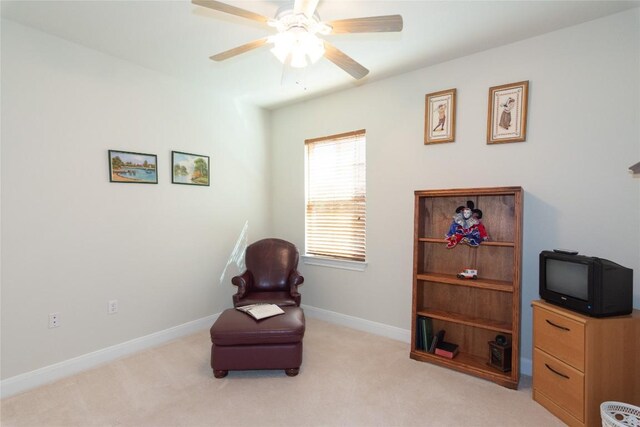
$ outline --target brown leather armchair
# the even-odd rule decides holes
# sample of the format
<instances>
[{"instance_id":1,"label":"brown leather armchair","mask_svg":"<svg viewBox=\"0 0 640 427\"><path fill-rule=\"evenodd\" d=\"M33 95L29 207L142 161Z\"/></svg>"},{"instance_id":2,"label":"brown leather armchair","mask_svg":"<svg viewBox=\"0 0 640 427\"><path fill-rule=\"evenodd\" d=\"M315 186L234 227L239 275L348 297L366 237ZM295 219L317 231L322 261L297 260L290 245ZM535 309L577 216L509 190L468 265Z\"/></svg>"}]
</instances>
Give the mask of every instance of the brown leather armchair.
<instances>
[{"instance_id":1,"label":"brown leather armchair","mask_svg":"<svg viewBox=\"0 0 640 427\"><path fill-rule=\"evenodd\" d=\"M289 242L280 239L268 238L256 242L246 247L245 258L246 270L243 274L232 278L232 284L238 287L238 291L233 297L234 307L258 303L270 303L282 306L300 306L301 297L296 288L302 284L304 279L297 270L299 255L296 246Z\"/></svg>"}]
</instances>

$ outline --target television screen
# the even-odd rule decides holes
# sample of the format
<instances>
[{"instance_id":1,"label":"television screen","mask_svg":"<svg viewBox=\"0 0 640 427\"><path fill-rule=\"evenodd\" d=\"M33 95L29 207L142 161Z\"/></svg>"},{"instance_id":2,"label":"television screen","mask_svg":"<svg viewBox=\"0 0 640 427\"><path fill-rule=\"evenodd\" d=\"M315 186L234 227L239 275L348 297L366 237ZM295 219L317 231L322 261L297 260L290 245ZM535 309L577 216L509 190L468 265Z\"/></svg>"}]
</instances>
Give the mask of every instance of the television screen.
<instances>
[{"instance_id":1,"label":"television screen","mask_svg":"<svg viewBox=\"0 0 640 427\"><path fill-rule=\"evenodd\" d=\"M546 264L546 286L548 290L580 299L586 301L588 300L589 266L585 264L565 261L552 259L547 259Z\"/></svg>"}]
</instances>

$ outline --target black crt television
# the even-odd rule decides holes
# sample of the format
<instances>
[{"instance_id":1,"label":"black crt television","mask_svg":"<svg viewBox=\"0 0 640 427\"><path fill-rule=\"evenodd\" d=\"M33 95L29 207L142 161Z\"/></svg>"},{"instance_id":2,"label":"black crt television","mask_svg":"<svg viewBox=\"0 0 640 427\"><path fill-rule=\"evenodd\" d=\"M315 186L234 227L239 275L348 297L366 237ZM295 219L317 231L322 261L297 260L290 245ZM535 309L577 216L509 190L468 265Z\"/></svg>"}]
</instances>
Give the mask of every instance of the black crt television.
<instances>
[{"instance_id":1,"label":"black crt television","mask_svg":"<svg viewBox=\"0 0 640 427\"><path fill-rule=\"evenodd\" d=\"M539 258L539 289L540 297L546 301L593 317L602 317L631 314L633 308L633 270L622 266L612 261L600 258L552 251L541 251Z\"/></svg>"}]
</instances>

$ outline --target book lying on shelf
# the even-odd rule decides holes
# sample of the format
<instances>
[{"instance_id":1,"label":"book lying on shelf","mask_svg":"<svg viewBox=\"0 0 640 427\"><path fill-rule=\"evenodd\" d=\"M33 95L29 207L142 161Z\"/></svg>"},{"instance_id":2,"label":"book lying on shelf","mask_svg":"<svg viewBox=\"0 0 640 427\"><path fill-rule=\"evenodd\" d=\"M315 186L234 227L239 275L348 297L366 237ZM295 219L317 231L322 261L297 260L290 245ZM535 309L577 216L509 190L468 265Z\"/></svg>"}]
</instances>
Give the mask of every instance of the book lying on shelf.
<instances>
[{"instance_id":1,"label":"book lying on shelf","mask_svg":"<svg viewBox=\"0 0 640 427\"><path fill-rule=\"evenodd\" d=\"M448 342L439 342L435 350L435 354L452 359L458 354L458 345Z\"/></svg>"},{"instance_id":2,"label":"book lying on shelf","mask_svg":"<svg viewBox=\"0 0 640 427\"><path fill-rule=\"evenodd\" d=\"M282 314L284 314L284 312L278 305L274 304L253 304L245 306L236 307L236 309L245 313L251 316L256 320L259 320Z\"/></svg>"}]
</instances>

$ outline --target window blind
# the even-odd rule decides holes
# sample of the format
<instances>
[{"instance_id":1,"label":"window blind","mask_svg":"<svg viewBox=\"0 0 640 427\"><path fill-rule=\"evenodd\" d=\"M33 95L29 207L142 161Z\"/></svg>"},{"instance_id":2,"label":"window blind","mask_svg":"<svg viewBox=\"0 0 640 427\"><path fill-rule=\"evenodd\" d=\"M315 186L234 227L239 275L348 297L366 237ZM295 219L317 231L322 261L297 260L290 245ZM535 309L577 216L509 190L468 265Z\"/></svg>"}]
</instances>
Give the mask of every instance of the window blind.
<instances>
[{"instance_id":1,"label":"window blind","mask_svg":"<svg viewBox=\"0 0 640 427\"><path fill-rule=\"evenodd\" d=\"M366 157L365 129L352 132L320 138L305 140L306 154L305 158L306 182L306 254L357 261L365 261L366 249Z\"/></svg>"}]
</instances>

